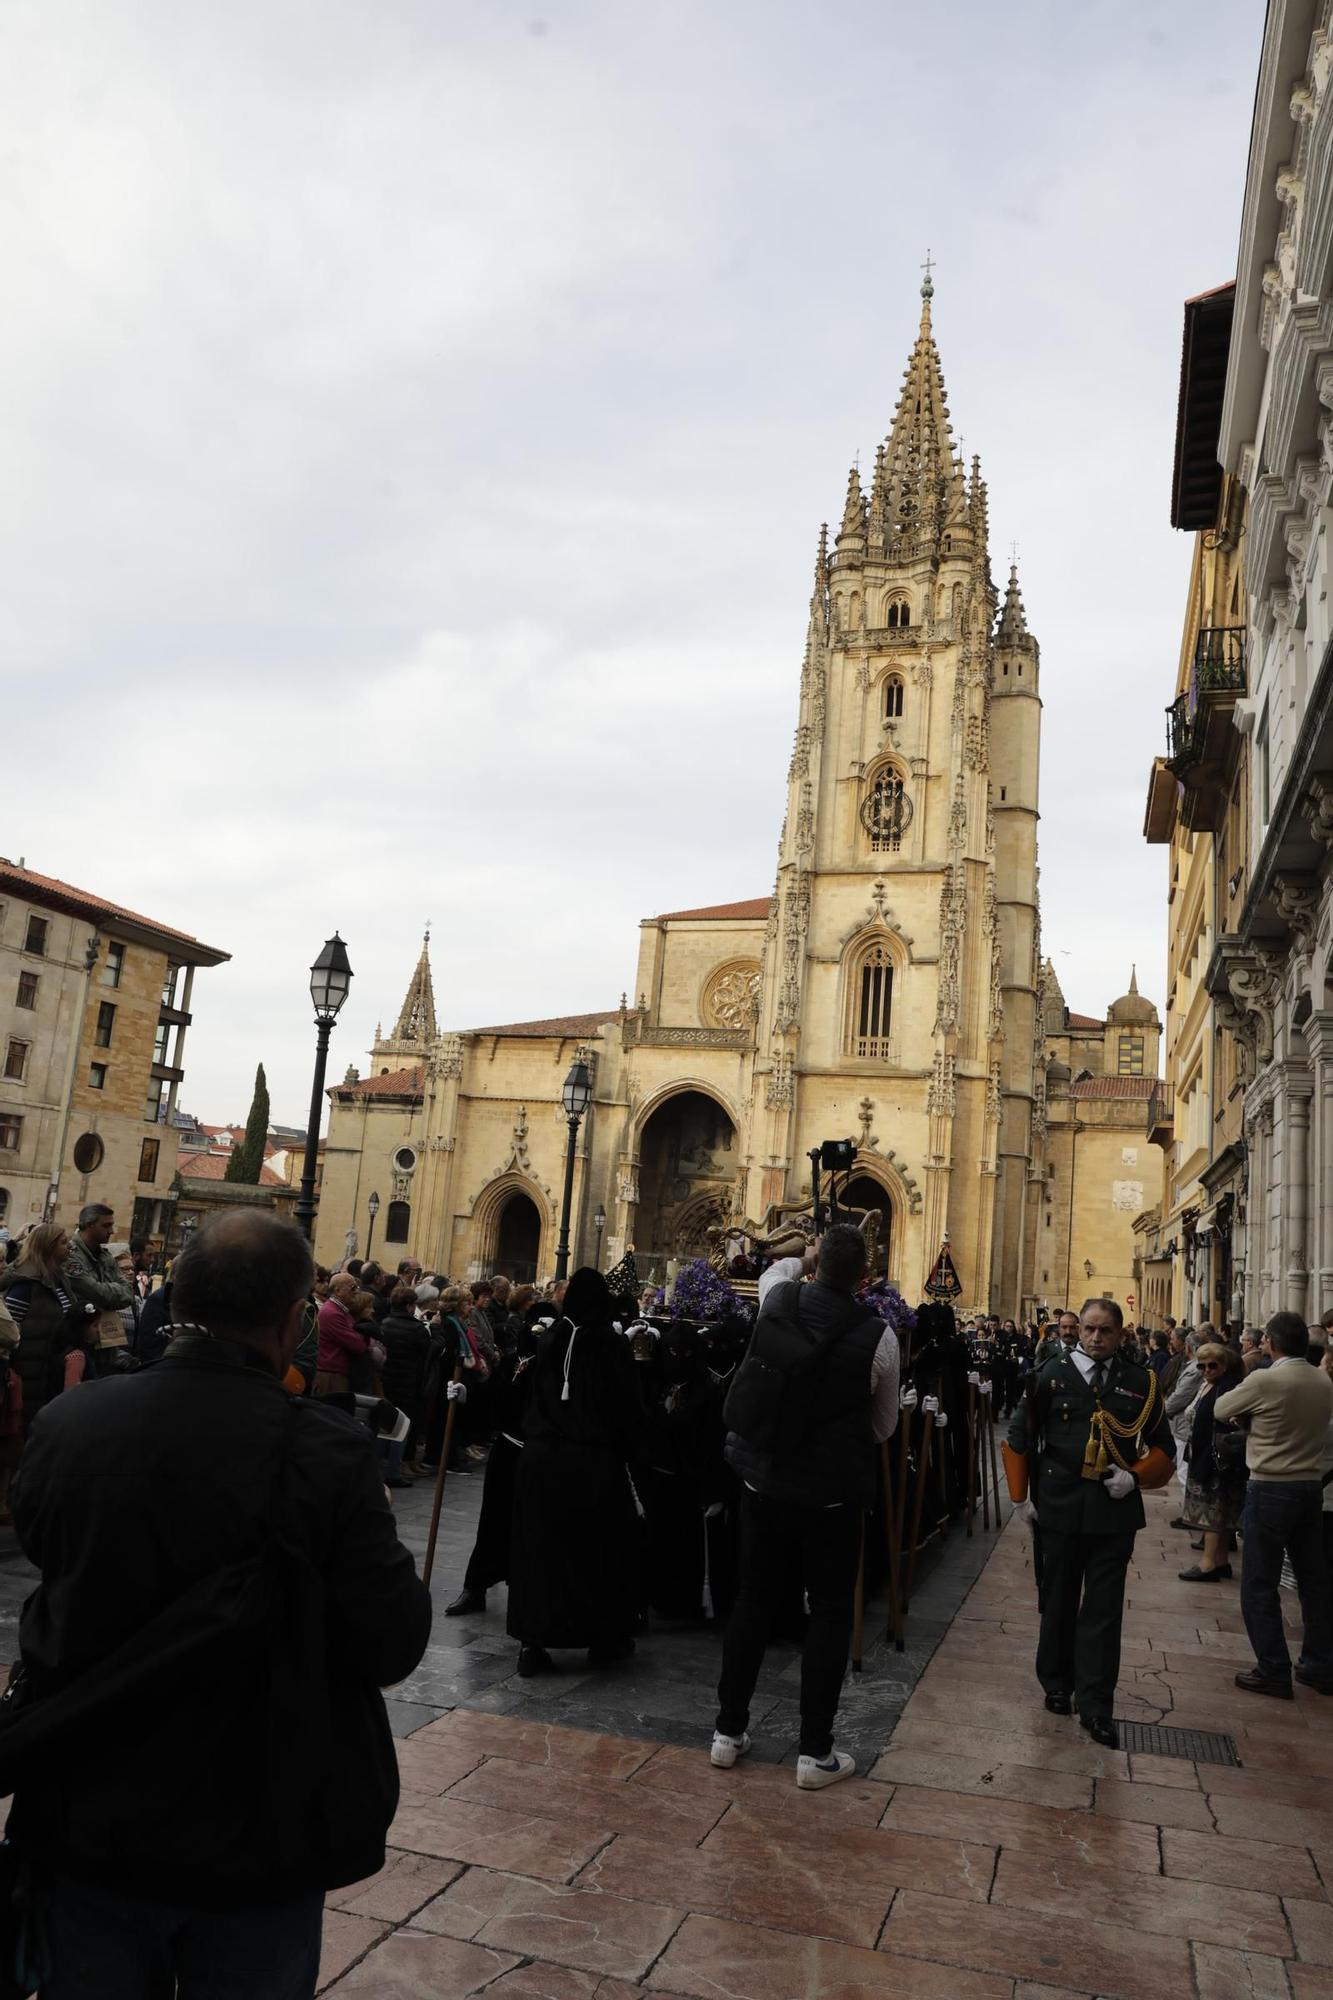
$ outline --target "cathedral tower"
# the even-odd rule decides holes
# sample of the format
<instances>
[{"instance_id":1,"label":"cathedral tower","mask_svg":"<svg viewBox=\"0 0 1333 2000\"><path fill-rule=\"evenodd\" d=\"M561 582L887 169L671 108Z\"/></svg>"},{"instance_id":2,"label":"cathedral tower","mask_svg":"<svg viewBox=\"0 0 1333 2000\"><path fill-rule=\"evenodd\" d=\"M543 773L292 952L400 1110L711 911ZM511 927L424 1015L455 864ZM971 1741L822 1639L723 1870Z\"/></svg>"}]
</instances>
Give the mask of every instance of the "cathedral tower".
<instances>
[{"instance_id":1,"label":"cathedral tower","mask_svg":"<svg viewBox=\"0 0 1333 2000\"><path fill-rule=\"evenodd\" d=\"M822 531L816 559L787 804L763 956L749 1157L751 1203L794 1197L807 1185L806 1155L824 1139L860 1136L852 1204L884 1211L891 1273L914 1298L947 1232L968 1303L1016 1313L1030 1285L1022 1267L1037 1044L1037 792L1040 720L1037 646L1027 627L1015 570L1001 611L989 567L987 496L976 457L968 468L954 445L931 313L930 275L922 287L921 320L888 436L876 451L868 491L854 465L832 551Z\"/></svg>"}]
</instances>

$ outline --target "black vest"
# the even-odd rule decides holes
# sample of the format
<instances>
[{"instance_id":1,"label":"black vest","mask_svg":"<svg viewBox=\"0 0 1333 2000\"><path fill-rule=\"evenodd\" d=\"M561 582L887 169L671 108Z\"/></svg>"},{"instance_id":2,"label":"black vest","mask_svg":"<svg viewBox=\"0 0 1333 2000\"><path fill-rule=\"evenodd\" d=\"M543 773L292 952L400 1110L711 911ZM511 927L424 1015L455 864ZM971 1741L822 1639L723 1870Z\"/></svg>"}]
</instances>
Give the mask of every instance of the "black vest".
<instances>
[{"instance_id":1,"label":"black vest","mask_svg":"<svg viewBox=\"0 0 1333 2000\"><path fill-rule=\"evenodd\" d=\"M802 1333L826 1349L812 1393L813 1412L809 1433L797 1451L779 1461L753 1450L737 1437L729 1438L727 1458L743 1480L763 1495L797 1505L826 1506L847 1502L869 1507L876 1491L870 1372L884 1323L854 1297L816 1280L810 1284L782 1283L770 1291L755 1330L755 1352L768 1359L768 1331L774 1333L773 1347L785 1355Z\"/></svg>"}]
</instances>

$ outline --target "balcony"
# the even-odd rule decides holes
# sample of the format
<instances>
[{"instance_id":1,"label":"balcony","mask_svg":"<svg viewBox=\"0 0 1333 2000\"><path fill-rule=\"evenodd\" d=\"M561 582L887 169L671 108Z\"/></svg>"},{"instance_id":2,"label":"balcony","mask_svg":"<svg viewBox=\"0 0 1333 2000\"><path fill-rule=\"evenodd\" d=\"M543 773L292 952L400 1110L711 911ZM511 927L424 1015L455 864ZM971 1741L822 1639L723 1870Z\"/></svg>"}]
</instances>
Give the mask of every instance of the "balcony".
<instances>
[{"instance_id":1,"label":"balcony","mask_svg":"<svg viewBox=\"0 0 1333 2000\"><path fill-rule=\"evenodd\" d=\"M1146 1136L1149 1143L1165 1148L1174 1141L1174 1088L1168 1083L1156 1082L1149 1097L1146 1122Z\"/></svg>"},{"instance_id":2,"label":"balcony","mask_svg":"<svg viewBox=\"0 0 1333 2000\"><path fill-rule=\"evenodd\" d=\"M1232 713L1236 697L1246 694L1245 627L1216 627L1199 631L1188 687L1167 709L1167 768L1182 785L1181 821L1187 831L1217 831L1225 811L1230 759L1234 748Z\"/></svg>"}]
</instances>

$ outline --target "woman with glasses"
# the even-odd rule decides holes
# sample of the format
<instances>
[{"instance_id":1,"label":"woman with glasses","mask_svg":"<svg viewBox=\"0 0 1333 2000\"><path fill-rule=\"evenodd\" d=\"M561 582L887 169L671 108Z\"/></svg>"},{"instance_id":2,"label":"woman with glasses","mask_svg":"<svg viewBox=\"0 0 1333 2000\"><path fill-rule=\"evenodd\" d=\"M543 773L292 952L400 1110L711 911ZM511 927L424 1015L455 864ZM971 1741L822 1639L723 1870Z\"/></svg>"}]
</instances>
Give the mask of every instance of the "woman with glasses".
<instances>
[{"instance_id":1,"label":"woman with glasses","mask_svg":"<svg viewBox=\"0 0 1333 2000\"><path fill-rule=\"evenodd\" d=\"M1183 1513L1185 1523L1204 1535L1201 1561L1180 1573L1181 1580L1197 1583L1230 1580L1233 1573L1227 1555L1242 1508L1247 1477L1243 1445L1236 1445L1237 1427L1215 1418L1215 1407L1218 1397L1244 1380L1244 1366L1239 1352L1218 1343L1207 1343L1195 1355L1203 1387L1193 1407L1188 1449L1188 1472Z\"/></svg>"}]
</instances>

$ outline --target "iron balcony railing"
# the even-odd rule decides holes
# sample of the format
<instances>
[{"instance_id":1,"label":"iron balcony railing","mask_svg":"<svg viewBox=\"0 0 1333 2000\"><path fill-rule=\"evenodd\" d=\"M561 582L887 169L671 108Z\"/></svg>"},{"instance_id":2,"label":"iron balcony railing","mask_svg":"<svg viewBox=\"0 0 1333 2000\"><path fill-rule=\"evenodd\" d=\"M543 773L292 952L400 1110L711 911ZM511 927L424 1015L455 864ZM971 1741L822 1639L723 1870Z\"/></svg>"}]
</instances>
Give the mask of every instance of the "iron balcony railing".
<instances>
[{"instance_id":1,"label":"iron balcony railing","mask_svg":"<svg viewBox=\"0 0 1333 2000\"><path fill-rule=\"evenodd\" d=\"M1203 752L1209 710L1218 698L1235 697L1246 693L1245 628L1239 627L1205 628L1198 634L1188 689L1167 708L1168 764L1179 770L1196 762Z\"/></svg>"}]
</instances>

